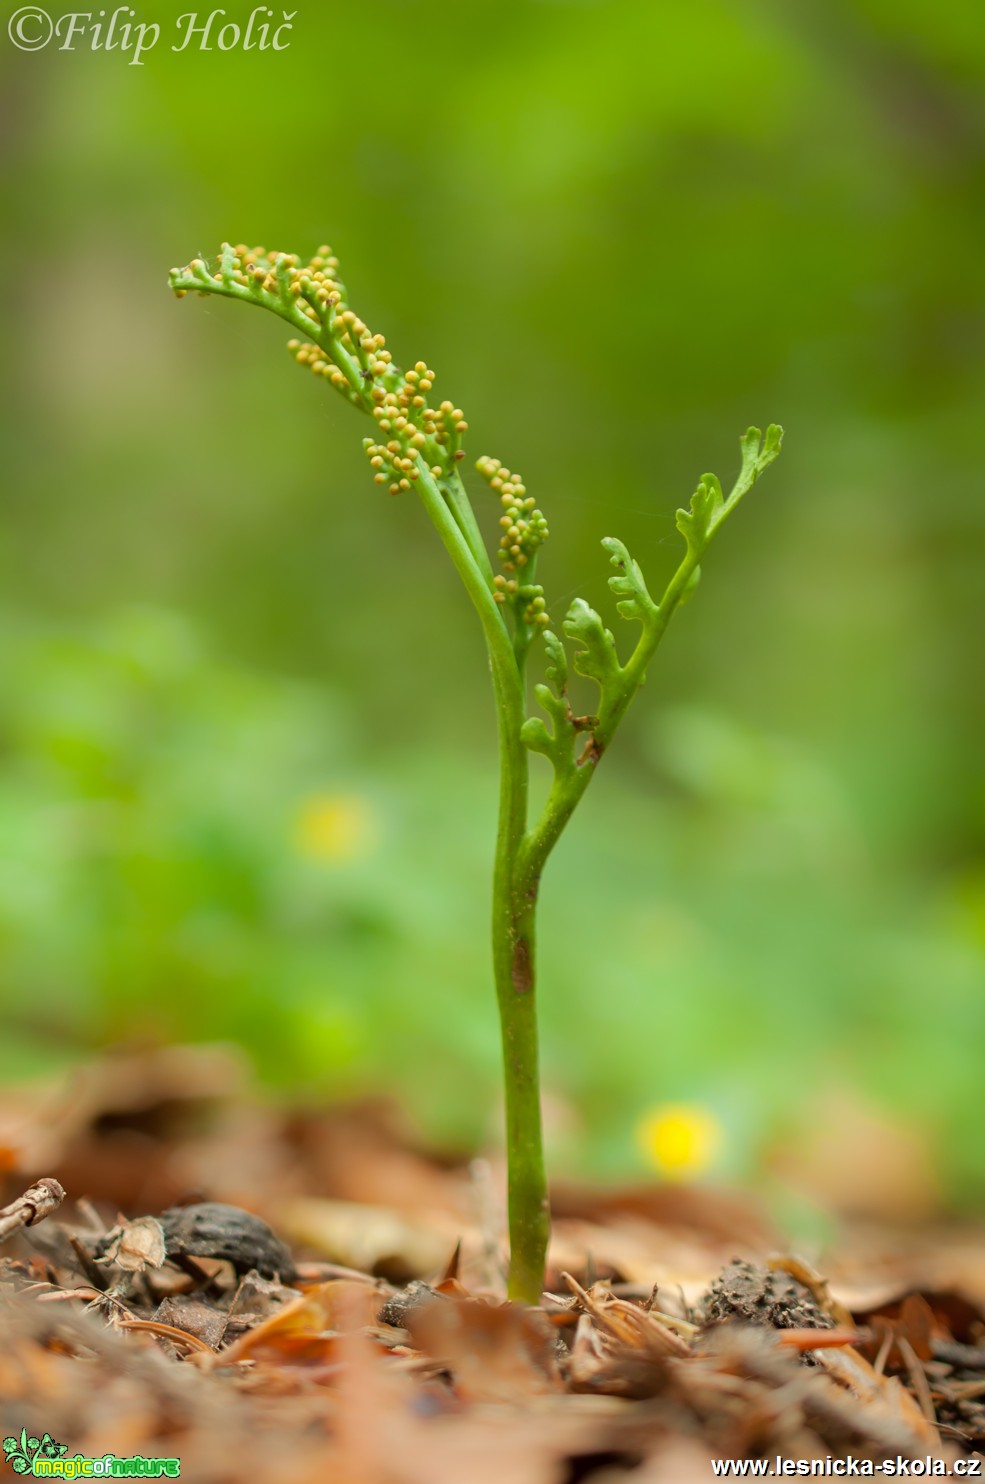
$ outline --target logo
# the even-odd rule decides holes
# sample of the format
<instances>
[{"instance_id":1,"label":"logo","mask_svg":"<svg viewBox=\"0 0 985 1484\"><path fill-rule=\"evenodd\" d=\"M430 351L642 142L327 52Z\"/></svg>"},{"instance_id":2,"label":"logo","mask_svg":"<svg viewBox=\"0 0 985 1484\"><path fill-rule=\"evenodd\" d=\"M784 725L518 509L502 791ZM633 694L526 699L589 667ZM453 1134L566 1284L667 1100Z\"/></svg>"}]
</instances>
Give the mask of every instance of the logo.
<instances>
[{"instance_id":1,"label":"logo","mask_svg":"<svg viewBox=\"0 0 985 1484\"><path fill-rule=\"evenodd\" d=\"M26 1430L22 1428L20 1438L8 1437L3 1440L2 1448L6 1459L16 1473L23 1475L34 1473L34 1460L52 1461L59 1460L67 1453L67 1445L56 1443L46 1432L40 1440L36 1437L28 1437Z\"/></svg>"},{"instance_id":2,"label":"logo","mask_svg":"<svg viewBox=\"0 0 985 1484\"><path fill-rule=\"evenodd\" d=\"M15 1473L35 1477L51 1477L68 1479L102 1477L176 1478L180 1476L180 1461L176 1458L146 1458L140 1455L124 1458L109 1453L95 1459L79 1454L67 1457L67 1445L57 1442L46 1432L42 1438L29 1436L23 1427L20 1436L4 1438L2 1445L3 1455Z\"/></svg>"},{"instance_id":3,"label":"logo","mask_svg":"<svg viewBox=\"0 0 985 1484\"><path fill-rule=\"evenodd\" d=\"M8 20L7 30L9 39L19 51L36 52L48 47L63 51L118 52L131 65L144 66L144 54L152 51L162 37L162 22L140 20L131 5L119 5L108 15L106 9L55 15L36 4L21 5ZM255 6L247 18L232 19L224 8L213 9L207 16L196 11L181 14L173 23L175 39L170 46L170 51L284 51L289 47L296 11L281 11L279 17L268 5Z\"/></svg>"}]
</instances>

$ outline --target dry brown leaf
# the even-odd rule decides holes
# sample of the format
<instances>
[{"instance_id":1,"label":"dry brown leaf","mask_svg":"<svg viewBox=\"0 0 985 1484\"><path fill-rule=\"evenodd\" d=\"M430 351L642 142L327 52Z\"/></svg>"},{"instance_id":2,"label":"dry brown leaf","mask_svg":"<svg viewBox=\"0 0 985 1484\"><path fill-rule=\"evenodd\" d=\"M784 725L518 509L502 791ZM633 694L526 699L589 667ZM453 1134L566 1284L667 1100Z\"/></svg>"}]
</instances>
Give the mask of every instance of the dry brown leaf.
<instances>
[{"instance_id":1,"label":"dry brown leaf","mask_svg":"<svg viewBox=\"0 0 985 1484\"><path fill-rule=\"evenodd\" d=\"M217 1351L221 1345L229 1323L230 1315L212 1304L189 1296L169 1296L162 1301L151 1317L155 1321L169 1325L204 1342L211 1351ZM257 1316L257 1323L264 1316Z\"/></svg>"},{"instance_id":2,"label":"dry brown leaf","mask_svg":"<svg viewBox=\"0 0 985 1484\"><path fill-rule=\"evenodd\" d=\"M890 1222L907 1222L930 1217L940 1210L942 1200L940 1181L927 1127L917 1117L905 1118L898 1112L891 1114L853 1089L829 1086L813 1102L775 1150L771 1162L776 1172L789 1184L830 1209Z\"/></svg>"},{"instance_id":3,"label":"dry brown leaf","mask_svg":"<svg viewBox=\"0 0 985 1484\"><path fill-rule=\"evenodd\" d=\"M323 1362L332 1352L332 1341L338 1334L350 1332L372 1324L381 1303L381 1294L373 1287L354 1280L336 1279L319 1285L242 1336L222 1352L223 1360L267 1359L286 1364L311 1364Z\"/></svg>"},{"instance_id":4,"label":"dry brown leaf","mask_svg":"<svg viewBox=\"0 0 985 1484\"><path fill-rule=\"evenodd\" d=\"M128 1221L120 1217L120 1222L108 1235L108 1244L102 1257L95 1259L96 1263L117 1266L127 1273L138 1273L162 1267L166 1254L164 1232L159 1221L150 1216Z\"/></svg>"},{"instance_id":5,"label":"dry brown leaf","mask_svg":"<svg viewBox=\"0 0 985 1484\"><path fill-rule=\"evenodd\" d=\"M433 1150L421 1149L395 1101L384 1097L370 1097L315 1113L297 1114L289 1122L286 1135L302 1156L308 1174L307 1189L331 1192L333 1197L362 1206L379 1206L416 1215L423 1210L441 1213L460 1229L473 1213L473 1195L466 1162L462 1157L436 1158Z\"/></svg>"},{"instance_id":6,"label":"dry brown leaf","mask_svg":"<svg viewBox=\"0 0 985 1484\"><path fill-rule=\"evenodd\" d=\"M883 1411L887 1417L902 1424L911 1433L916 1444L932 1454L940 1454L940 1444L937 1431L897 1378L880 1374L855 1348L848 1346L842 1348L815 1352L817 1361L827 1373L848 1389L857 1399Z\"/></svg>"},{"instance_id":7,"label":"dry brown leaf","mask_svg":"<svg viewBox=\"0 0 985 1484\"><path fill-rule=\"evenodd\" d=\"M552 1187L552 1211L557 1218L588 1221L598 1225L618 1224L628 1215L660 1228L688 1234L697 1241L761 1251L777 1244L777 1234L758 1202L739 1192L718 1188L649 1182L606 1187L563 1184Z\"/></svg>"},{"instance_id":8,"label":"dry brown leaf","mask_svg":"<svg viewBox=\"0 0 985 1484\"><path fill-rule=\"evenodd\" d=\"M459 1397L472 1401L520 1401L533 1395L544 1395L562 1389L554 1354L555 1336L553 1327L541 1312L510 1303L494 1305L476 1299L444 1298L423 1304L409 1315L407 1323L414 1345L450 1370Z\"/></svg>"},{"instance_id":9,"label":"dry brown leaf","mask_svg":"<svg viewBox=\"0 0 985 1484\"><path fill-rule=\"evenodd\" d=\"M458 1236L458 1228L447 1220L443 1231L441 1223L425 1218L413 1220L399 1212L382 1207L358 1205L348 1202L310 1198L288 1202L278 1214L278 1227L297 1243L311 1248L328 1259L368 1272L384 1272L395 1281L425 1276L443 1268Z\"/></svg>"}]
</instances>

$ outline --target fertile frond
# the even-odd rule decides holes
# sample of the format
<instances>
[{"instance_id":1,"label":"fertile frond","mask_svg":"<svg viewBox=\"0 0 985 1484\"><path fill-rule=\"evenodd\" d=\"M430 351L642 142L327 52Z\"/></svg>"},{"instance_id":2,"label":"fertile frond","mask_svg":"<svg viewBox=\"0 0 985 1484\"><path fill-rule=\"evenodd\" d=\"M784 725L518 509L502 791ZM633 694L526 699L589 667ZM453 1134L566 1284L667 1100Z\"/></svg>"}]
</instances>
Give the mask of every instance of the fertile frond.
<instances>
[{"instance_id":1,"label":"fertile frond","mask_svg":"<svg viewBox=\"0 0 985 1484\"><path fill-rule=\"evenodd\" d=\"M538 549L549 536L546 518L536 506L535 498L526 494L526 489L519 475L512 472L497 459L484 455L476 464L476 469L488 482L492 490L500 496L503 512L499 522L502 532L499 545L499 554L505 572L512 573L532 563Z\"/></svg>"},{"instance_id":2,"label":"fertile frond","mask_svg":"<svg viewBox=\"0 0 985 1484\"><path fill-rule=\"evenodd\" d=\"M460 442L468 426L461 410L448 400L433 406L434 373L422 360L404 374L394 363L382 334L373 333L348 304L346 290L337 273L338 262L326 245L305 263L296 255L225 243L214 263L196 257L187 267L172 270L169 283L179 298L190 292L234 298L270 310L307 338L288 341L288 348L298 363L326 380L347 400L375 419L378 437L363 440L377 482L395 495L409 488L428 470L435 479L447 477L464 455Z\"/></svg>"}]
</instances>

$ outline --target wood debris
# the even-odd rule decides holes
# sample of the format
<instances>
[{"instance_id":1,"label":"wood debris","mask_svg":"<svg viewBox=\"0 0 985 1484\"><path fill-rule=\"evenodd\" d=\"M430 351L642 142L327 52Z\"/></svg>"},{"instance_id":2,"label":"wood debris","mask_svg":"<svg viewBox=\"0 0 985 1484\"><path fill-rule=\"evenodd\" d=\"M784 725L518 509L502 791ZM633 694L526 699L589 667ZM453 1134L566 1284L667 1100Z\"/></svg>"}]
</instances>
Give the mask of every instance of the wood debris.
<instances>
[{"instance_id":1,"label":"wood debris","mask_svg":"<svg viewBox=\"0 0 985 1484\"><path fill-rule=\"evenodd\" d=\"M143 1089L125 1072L106 1081L113 1115L104 1117L92 1092L75 1127L67 1112L25 1146L59 1150L58 1177L69 1182L75 1152L86 1170L86 1197L51 1216L64 1194L55 1176L36 1183L0 1209L0 1437L94 1456L181 1457L182 1476L207 1484L240 1478L378 1484L474 1484L639 1480L644 1484L686 1484L709 1477L711 1459L931 1460L944 1466L985 1446L985 1298L919 1283L919 1266L853 1274L853 1289L790 1255L767 1256L776 1238L729 1198L716 1215L713 1195L615 1193L566 1195L547 1291L538 1310L506 1302L502 1251L467 1164L440 1164L403 1143L378 1112L343 1111L334 1134L330 1114L271 1116L265 1131L251 1123L267 1183L229 1160L240 1136L220 1110L212 1133L180 1133L181 1067L171 1056ZM138 1180L125 1131L132 1125L163 1166ZM173 1171L193 1164L202 1178L180 1198ZM374 1185L374 1149L394 1184ZM188 1096L203 1108L201 1080L187 1080ZM160 1197L137 1204L139 1189Z\"/></svg>"}]
</instances>

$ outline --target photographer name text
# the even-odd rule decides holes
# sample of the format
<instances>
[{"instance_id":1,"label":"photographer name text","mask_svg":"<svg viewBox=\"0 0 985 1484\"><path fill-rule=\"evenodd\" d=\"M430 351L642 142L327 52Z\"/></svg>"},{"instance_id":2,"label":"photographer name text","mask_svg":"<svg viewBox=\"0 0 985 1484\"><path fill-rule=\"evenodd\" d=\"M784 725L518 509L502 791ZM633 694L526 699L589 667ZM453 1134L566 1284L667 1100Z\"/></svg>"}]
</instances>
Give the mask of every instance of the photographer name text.
<instances>
[{"instance_id":1,"label":"photographer name text","mask_svg":"<svg viewBox=\"0 0 985 1484\"><path fill-rule=\"evenodd\" d=\"M36 5L21 6L8 21L8 38L18 50L34 52L49 48L62 51L116 52L131 65L144 65L144 58L162 39L162 24L138 20L134 9L126 6L90 11L70 12L55 16ZM231 18L226 9L184 13L174 20L169 51L242 52L286 51L297 11L276 13L267 6L258 6L244 19Z\"/></svg>"}]
</instances>

